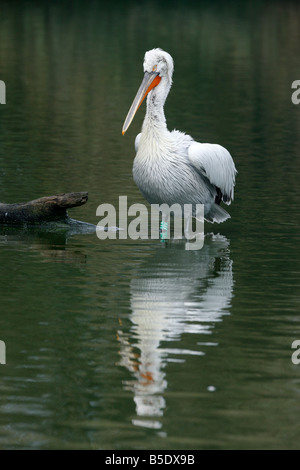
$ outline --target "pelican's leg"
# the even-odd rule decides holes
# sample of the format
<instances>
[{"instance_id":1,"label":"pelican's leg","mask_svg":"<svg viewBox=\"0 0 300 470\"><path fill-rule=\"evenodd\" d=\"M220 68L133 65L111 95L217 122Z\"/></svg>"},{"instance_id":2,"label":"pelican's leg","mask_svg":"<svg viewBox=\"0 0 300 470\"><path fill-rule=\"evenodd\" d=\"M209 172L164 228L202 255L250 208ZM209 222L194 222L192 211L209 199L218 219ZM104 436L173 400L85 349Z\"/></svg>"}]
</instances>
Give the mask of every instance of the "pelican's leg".
<instances>
[{"instance_id":1,"label":"pelican's leg","mask_svg":"<svg viewBox=\"0 0 300 470\"><path fill-rule=\"evenodd\" d=\"M185 238L189 240L191 237L193 225L192 220L192 208L187 205L185 205L184 216L184 234Z\"/></svg>"},{"instance_id":2,"label":"pelican's leg","mask_svg":"<svg viewBox=\"0 0 300 470\"><path fill-rule=\"evenodd\" d=\"M160 238L163 242L164 241L169 237L167 237L168 229L168 223L163 221L161 221L160 224Z\"/></svg>"},{"instance_id":3,"label":"pelican's leg","mask_svg":"<svg viewBox=\"0 0 300 470\"><path fill-rule=\"evenodd\" d=\"M164 242L169 238L168 235L168 217L167 215L163 213L162 215L162 219L160 223L160 239L163 243Z\"/></svg>"},{"instance_id":4,"label":"pelican's leg","mask_svg":"<svg viewBox=\"0 0 300 470\"><path fill-rule=\"evenodd\" d=\"M192 218L193 217L189 216L184 219L185 225L184 232L185 238L188 238L189 236L192 222Z\"/></svg>"}]
</instances>

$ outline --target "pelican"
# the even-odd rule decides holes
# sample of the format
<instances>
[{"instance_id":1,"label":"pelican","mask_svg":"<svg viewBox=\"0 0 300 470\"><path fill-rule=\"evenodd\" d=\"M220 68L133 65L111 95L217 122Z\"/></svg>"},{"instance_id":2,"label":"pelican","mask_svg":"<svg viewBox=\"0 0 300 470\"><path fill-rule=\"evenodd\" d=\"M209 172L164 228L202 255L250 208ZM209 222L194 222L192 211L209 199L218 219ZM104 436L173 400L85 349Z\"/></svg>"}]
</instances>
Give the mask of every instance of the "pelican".
<instances>
[{"instance_id":1,"label":"pelican","mask_svg":"<svg viewBox=\"0 0 300 470\"><path fill-rule=\"evenodd\" d=\"M236 170L233 160L229 152L223 147L217 144L201 143L197 142L190 136L177 130L168 131L164 111L164 105L172 84L172 77L174 68L172 56L158 47L145 53L143 66L144 70L144 77L124 122L122 134L126 132L143 100L147 97L146 114L142 126L142 130L135 139L135 148L136 154L133 166L133 178L145 199L151 204L180 204L183 208L183 204L204 204L204 219L212 223L221 223L231 217L220 205L221 201L229 205L234 197L234 190Z\"/></svg>"}]
</instances>

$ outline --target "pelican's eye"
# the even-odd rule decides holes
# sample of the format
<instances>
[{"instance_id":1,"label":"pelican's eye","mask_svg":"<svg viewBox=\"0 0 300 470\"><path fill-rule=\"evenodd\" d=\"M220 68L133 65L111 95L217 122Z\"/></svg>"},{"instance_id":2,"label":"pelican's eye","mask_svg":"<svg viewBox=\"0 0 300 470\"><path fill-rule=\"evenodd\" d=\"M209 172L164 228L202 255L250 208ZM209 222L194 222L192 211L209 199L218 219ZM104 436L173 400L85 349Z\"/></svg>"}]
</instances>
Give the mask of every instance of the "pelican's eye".
<instances>
[{"instance_id":1,"label":"pelican's eye","mask_svg":"<svg viewBox=\"0 0 300 470\"><path fill-rule=\"evenodd\" d=\"M152 69L152 70L154 73L157 69L157 65L154 65Z\"/></svg>"}]
</instances>

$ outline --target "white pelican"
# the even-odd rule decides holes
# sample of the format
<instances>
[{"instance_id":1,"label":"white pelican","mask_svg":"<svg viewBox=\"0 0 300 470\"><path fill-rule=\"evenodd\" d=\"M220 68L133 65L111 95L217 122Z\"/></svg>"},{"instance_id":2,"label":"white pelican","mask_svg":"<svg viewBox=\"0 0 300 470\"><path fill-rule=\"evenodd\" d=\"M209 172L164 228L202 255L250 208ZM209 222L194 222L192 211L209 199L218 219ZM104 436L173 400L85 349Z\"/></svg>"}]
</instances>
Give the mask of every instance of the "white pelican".
<instances>
[{"instance_id":1,"label":"white pelican","mask_svg":"<svg viewBox=\"0 0 300 470\"><path fill-rule=\"evenodd\" d=\"M147 97L147 107L141 133L136 136L135 143L136 155L133 166L133 178L144 197L151 204L161 204L165 203L170 206L175 203L184 204L204 204L204 216L207 221L220 223L231 217L220 205L221 200L228 205L233 201L236 169L230 153L223 147L216 144L200 143L193 140L191 136L176 130L168 131L164 111L164 104L171 87L173 70L173 60L170 54L158 48L146 52L144 59L144 78L128 113L123 126L122 135L126 132L143 100Z\"/></svg>"}]
</instances>

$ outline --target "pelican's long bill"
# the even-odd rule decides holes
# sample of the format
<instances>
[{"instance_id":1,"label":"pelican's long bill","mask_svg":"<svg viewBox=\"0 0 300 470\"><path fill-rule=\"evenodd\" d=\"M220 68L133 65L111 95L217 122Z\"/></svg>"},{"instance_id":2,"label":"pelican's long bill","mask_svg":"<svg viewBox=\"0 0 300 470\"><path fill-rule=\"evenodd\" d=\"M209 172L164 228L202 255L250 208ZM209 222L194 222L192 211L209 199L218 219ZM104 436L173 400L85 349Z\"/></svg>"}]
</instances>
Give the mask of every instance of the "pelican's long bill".
<instances>
[{"instance_id":1,"label":"pelican's long bill","mask_svg":"<svg viewBox=\"0 0 300 470\"><path fill-rule=\"evenodd\" d=\"M142 82L136 95L129 111L124 122L122 133L124 135L131 123L136 113L143 101L147 95L154 87L158 85L161 79L158 73L153 71L154 72L145 72L145 74Z\"/></svg>"}]
</instances>

